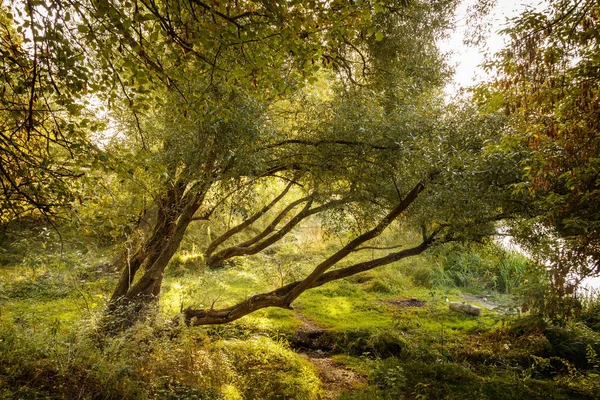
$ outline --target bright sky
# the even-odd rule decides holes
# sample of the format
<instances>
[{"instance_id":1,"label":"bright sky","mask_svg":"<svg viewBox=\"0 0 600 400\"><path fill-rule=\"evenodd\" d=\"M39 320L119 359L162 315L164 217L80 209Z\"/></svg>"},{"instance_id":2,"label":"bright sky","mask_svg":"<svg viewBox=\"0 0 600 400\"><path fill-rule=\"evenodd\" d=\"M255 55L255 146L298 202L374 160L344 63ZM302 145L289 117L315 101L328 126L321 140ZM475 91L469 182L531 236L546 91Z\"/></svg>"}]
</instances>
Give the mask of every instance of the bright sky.
<instances>
[{"instance_id":1,"label":"bright sky","mask_svg":"<svg viewBox=\"0 0 600 400\"><path fill-rule=\"evenodd\" d=\"M456 66L455 82L447 87L445 91L450 96L456 94L461 87L467 87L486 79L486 74L480 66L484 62L484 53L493 54L498 52L503 46L506 39L497 32L506 27L507 19L514 17L527 9L543 10L548 4L543 0L523 0L519 1L503 0L498 0L494 9L487 18L491 24L492 29L484 48L468 47L462 43L467 27L466 14L468 7L474 4L477 0L464 0L457 12L457 29L448 40L439 44L444 51L451 51L450 61L452 65Z\"/></svg>"}]
</instances>

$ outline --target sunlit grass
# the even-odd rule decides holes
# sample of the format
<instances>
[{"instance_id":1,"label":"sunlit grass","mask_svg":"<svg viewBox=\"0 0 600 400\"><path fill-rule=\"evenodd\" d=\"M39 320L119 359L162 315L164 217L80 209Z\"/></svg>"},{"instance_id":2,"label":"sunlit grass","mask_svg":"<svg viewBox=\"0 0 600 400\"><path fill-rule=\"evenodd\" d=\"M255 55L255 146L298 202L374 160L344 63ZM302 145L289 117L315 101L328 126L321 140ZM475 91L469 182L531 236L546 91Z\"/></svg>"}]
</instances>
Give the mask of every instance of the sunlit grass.
<instances>
[{"instance_id":1,"label":"sunlit grass","mask_svg":"<svg viewBox=\"0 0 600 400\"><path fill-rule=\"evenodd\" d=\"M540 332L534 333L531 338L520 339L504 330L505 316L487 309L477 318L448 309L448 301L464 301L466 291L481 292L481 288L436 285L432 280L439 268L437 256L419 256L306 291L292 304L293 310L274 308L262 309L227 325L183 328L173 337L161 336L165 325L183 308L224 308L256 294L271 291L282 284L305 277L315 264L337 248L330 241L303 252L288 243L277 247L267 254L236 260L221 270L203 269L197 253L188 252L176 257L165 274L160 301L160 314L156 321L149 319L108 343L108 349L102 352L87 343L77 356L71 356L68 348L74 335L82 334L81 340L90 340L81 328L86 323L91 333L95 328L94 319L101 315L118 277L118 273L102 272L72 257L68 263L29 266L15 265L0 268L0 327L35 338L30 348L58 347L52 357L89 368L110 355L101 369L92 371L96 378L115 390L144 391L138 383L143 382L153 394L179 390L186 396L196 390L231 398L252 398L256 392L266 397L275 393L263 385L264 380L277 381L281 391L293 399L298 390L317 399L321 389L315 370L290 348L295 333L311 324L324 328L333 345L332 360L369 377L368 385L359 387L345 398L370 399L385 394L382 398L397 398L408 384L412 394L431 394L433 385L491 390L505 383L514 389L519 375L530 362L530 353L542 356L550 344ZM486 290L487 302L510 303L512 296ZM520 378L532 387L544 384L549 390L556 384L550 380L535 382L529 378ZM372 254L352 255L345 261L347 265L369 259ZM421 307L407 307L393 301L415 299L423 302ZM455 385L453 378L472 380L473 385ZM469 296L469 304L482 305L479 297ZM23 363L40 368L35 358Z\"/></svg>"}]
</instances>

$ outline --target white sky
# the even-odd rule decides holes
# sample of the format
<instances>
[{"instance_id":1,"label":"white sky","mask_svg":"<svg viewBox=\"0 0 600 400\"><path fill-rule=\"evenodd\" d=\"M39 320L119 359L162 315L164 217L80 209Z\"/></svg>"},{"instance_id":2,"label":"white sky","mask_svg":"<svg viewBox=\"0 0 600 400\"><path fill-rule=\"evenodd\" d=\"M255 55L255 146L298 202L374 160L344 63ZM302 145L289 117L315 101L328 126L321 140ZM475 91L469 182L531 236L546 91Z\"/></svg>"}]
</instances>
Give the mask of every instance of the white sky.
<instances>
[{"instance_id":1,"label":"white sky","mask_svg":"<svg viewBox=\"0 0 600 400\"><path fill-rule=\"evenodd\" d=\"M456 67L454 83L449 85L444 91L450 96L457 94L460 88L468 87L485 79L487 75L480 66L483 62L485 53L492 55L502 49L506 39L497 32L506 27L507 19L515 17L523 11L529 8L540 10L544 9L548 4L543 0L523 0L519 1L503 0L498 0L494 9L487 18L491 24L491 31L484 48L467 47L463 42L467 26L466 13L469 6L474 4L477 0L464 0L457 11L457 28L448 40L439 43L442 50L452 52L450 56L450 63Z\"/></svg>"}]
</instances>

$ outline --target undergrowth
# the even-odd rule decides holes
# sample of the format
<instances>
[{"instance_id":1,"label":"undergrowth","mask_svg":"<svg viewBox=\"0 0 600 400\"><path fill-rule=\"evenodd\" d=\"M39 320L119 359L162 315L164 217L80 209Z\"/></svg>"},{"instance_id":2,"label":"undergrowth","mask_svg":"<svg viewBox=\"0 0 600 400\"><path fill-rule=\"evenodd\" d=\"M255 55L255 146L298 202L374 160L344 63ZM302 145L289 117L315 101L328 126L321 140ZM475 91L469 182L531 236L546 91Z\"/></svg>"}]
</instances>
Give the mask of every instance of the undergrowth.
<instances>
[{"instance_id":1,"label":"undergrowth","mask_svg":"<svg viewBox=\"0 0 600 400\"><path fill-rule=\"evenodd\" d=\"M164 325L138 324L124 333L110 339L100 337L92 330L90 321L83 321L67 330L35 327L21 327L5 322L0 328L0 398L107 399L273 399L281 398L316 399L320 396L321 384L312 365L290 349L286 343L266 336L256 336L244 339L221 339L210 336L201 329L175 328Z\"/></svg>"},{"instance_id":2,"label":"undergrowth","mask_svg":"<svg viewBox=\"0 0 600 400\"><path fill-rule=\"evenodd\" d=\"M504 251L493 244L469 246L453 245L307 291L293 304L294 310L263 309L228 325L192 328L171 325L171 317L186 307L224 307L256 293L274 289L300 277L334 248L331 242L318 241L308 234L297 234L295 246L286 241L264 253L231 263L224 269L213 271L204 269L198 243L205 233L191 236L171 263L164 284L159 310L149 319L114 337L103 335L95 325L119 273L103 266L94 251L84 252L77 243L61 250L47 242L45 250L23 248L19 256L4 257L12 264L0 267L0 398L33 399L323 399L323 383L314 365L290 347L295 332L307 321L325 331L334 362L365 377L367 384L336 394L342 399L595 399L600 391L600 298L591 296L582 302L580 314L561 328L535 315L518 312L519 296L528 288L529 264L523 257ZM485 309L479 318L450 311L447 302L483 299L489 303L508 303L503 309ZM353 255L347 263L364 261L375 254ZM421 306L410 306L412 300Z\"/></svg>"}]
</instances>

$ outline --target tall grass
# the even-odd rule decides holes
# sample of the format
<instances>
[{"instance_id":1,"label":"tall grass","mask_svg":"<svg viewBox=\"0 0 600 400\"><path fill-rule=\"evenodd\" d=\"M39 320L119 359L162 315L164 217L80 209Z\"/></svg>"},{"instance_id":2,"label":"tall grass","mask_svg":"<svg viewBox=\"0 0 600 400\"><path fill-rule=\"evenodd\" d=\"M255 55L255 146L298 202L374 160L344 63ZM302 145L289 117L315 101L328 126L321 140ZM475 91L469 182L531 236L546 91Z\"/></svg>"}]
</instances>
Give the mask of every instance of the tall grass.
<instances>
[{"instance_id":1,"label":"tall grass","mask_svg":"<svg viewBox=\"0 0 600 400\"><path fill-rule=\"evenodd\" d=\"M437 260L432 269L432 282L434 286L455 287L478 291L494 291L507 294L514 294L523 283L530 261L525 257L517 253L504 250L494 243L489 243L485 245L473 244L469 245L461 244L452 244L445 246L434 256Z\"/></svg>"},{"instance_id":2,"label":"tall grass","mask_svg":"<svg viewBox=\"0 0 600 400\"><path fill-rule=\"evenodd\" d=\"M266 337L254 337L243 340L217 338L209 336L201 329L173 328L162 322L139 324L119 336L104 338L95 334L92 321L86 321L67 330L21 326L4 321L0 325L0 398L99 399L256 399L277 398L320 399L321 384L312 365L290 349L285 343Z\"/></svg>"}]
</instances>

